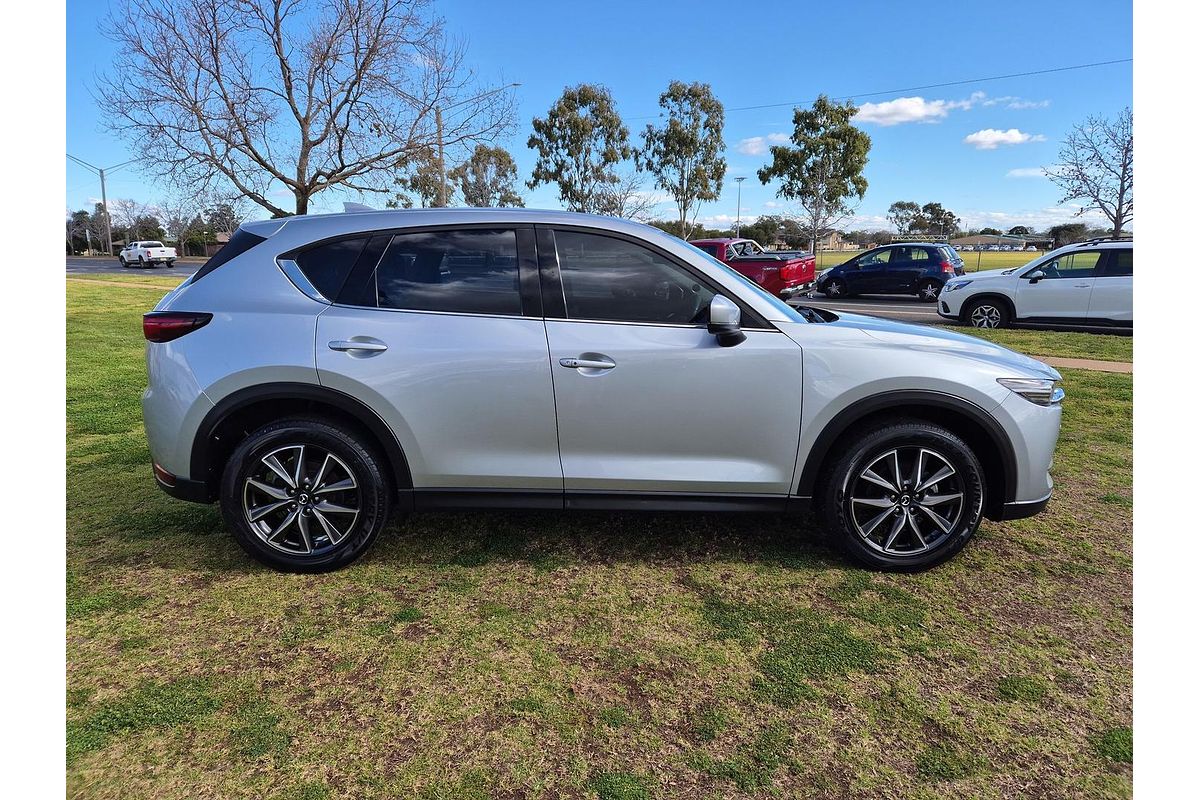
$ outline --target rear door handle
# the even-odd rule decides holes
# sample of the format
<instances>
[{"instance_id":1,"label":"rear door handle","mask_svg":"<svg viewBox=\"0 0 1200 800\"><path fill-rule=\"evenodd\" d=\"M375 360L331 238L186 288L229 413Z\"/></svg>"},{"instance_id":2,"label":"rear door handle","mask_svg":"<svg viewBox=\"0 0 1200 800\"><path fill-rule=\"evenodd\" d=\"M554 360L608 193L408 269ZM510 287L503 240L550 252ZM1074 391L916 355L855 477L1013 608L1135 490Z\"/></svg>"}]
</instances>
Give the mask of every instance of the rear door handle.
<instances>
[{"instance_id":1,"label":"rear door handle","mask_svg":"<svg viewBox=\"0 0 1200 800\"><path fill-rule=\"evenodd\" d=\"M332 350L346 352L360 351L379 352L386 351L388 348L384 342L374 339L364 339L362 340L336 340L328 342L328 347Z\"/></svg>"},{"instance_id":2,"label":"rear door handle","mask_svg":"<svg viewBox=\"0 0 1200 800\"><path fill-rule=\"evenodd\" d=\"M616 366L615 362L608 360L577 358L561 358L559 362L561 366L573 369L593 369L606 370L614 368Z\"/></svg>"}]
</instances>

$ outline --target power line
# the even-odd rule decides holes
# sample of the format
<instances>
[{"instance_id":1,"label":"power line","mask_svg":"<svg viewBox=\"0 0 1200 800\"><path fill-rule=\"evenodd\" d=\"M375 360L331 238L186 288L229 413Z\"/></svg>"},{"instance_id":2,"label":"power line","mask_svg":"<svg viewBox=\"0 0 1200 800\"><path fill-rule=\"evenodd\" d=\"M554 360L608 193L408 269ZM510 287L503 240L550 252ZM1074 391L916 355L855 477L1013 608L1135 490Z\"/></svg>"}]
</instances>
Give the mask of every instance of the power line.
<instances>
[{"instance_id":1,"label":"power line","mask_svg":"<svg viewBox=\"0 0 1200 800\"><path fill-rule=\"evenodd\" d=\"M955 86L1070 71L1131 62L1132 58L1121 59L1052 68L1000 75L960 80L895 89L847 94L832 99L838 101L938 88ZM740 107L726 108L725 112L756 110L807 105L815 102L815 98L810 100L782 103L775 103ZM632 118L629 121L635 121L656 118L661 115Z\"/></svg>"}]
</instances>

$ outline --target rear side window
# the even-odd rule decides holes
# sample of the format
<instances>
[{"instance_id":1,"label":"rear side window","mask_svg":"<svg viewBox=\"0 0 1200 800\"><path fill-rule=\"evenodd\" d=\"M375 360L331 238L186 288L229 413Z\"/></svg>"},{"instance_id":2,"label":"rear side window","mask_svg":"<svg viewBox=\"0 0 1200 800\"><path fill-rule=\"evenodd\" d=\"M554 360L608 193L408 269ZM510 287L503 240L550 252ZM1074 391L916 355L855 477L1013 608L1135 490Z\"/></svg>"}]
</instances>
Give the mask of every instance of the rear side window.
<instances>
[{"instance_id":1,"label":"rear side window","mask_svg":"<svg viewBox=\"0 0 1200 800\"><path fill-rule=\"evenodd\" d=\"M720 249L718 245L714 244L697 243L693 245L702 250L715 258L719 257Z\"/></svg>"},{"instance_id":2,"label":"rear side window","mask_svg":"<svg viewBox=\"0 0 1200 800\"><path fill-rule=\"evenodd\" d=\"M474 230L438 231L397 234L392 237L375 271L375 285L379 307L406 310L513 315L521 315L522 309L518 271L516 233L512 230Z\"/></svg>"},{"instance_id":3,"label":"rear side window","mask_svg":"<svg viewBox=\"0 0 1200 800\"><path fill-rule=\"evenodd\" d=\"M1104 270L1103 275L1111 277L1116 276L1132 276L1133 270L1133 253L1132 249L1121 249L1112 252L1107 265Z\"/></svg>"},{"instance_id":4,"label":"rear side window","mask_svg":"<svg viewBox=\"0 0 1200 800\"><path fill-rule=\"evenodd\" d=\"M333 241L318 246L305 251L296 256L295 261L300 269L318 291L328 299L336 299L344 283L366 243L367 236Z\"/></svg>"},{"instance_id":5,"label":"rear side window","mask_svg":"<svg viewBox=\"0 0 1200 800\"><path fill-rule=\"evenodd\" d=\"M194 275L190 282L194 283L224 264L266 240L267 239L240 229L234 233L229 242L208 260Z\"/></svg>"}]
</instances>

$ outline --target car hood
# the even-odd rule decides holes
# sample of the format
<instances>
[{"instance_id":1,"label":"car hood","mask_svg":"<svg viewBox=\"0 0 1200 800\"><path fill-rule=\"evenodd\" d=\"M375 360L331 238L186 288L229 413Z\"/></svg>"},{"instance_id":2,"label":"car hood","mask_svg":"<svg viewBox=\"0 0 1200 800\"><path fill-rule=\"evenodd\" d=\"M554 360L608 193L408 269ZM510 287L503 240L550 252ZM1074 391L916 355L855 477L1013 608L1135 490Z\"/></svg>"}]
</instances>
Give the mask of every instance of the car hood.
<instances>
[{"instance_id":1,"label":"car hood","mask_svg":"<svg viewBox=\"0 0 1200 800\"><path fill-rule=\"evenodd\" d=\"M1016 268L1009 268L995 269L966 273L960 277L971 280L976 280L996 278L1011 277L1016 274L1020 267Z\"/></svg>"},{"instance_id":2,"label":"car hood","mask_svg":"<svg viewBox=\"0 0 1200 800\"><path fill-rule=\"evenodd\" d=\"M915 325L874 317L839 312L839 320L825 324L858 329L876 340L892 345L943 356L957 356L987 363L995 366L1059 380L1062 376L1049 365L1020 353L977 337L935 327Z\"/></svg>"}]
</instances>

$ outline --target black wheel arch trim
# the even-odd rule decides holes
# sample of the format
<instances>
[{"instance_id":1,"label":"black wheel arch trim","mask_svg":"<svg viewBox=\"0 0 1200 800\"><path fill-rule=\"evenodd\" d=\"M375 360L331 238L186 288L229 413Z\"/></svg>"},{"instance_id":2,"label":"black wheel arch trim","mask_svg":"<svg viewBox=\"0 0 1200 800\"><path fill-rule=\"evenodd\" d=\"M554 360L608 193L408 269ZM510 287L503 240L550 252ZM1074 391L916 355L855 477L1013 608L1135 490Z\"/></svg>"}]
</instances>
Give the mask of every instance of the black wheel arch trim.
<instances>
[{"instance_id":1,"label":"black wheel arch trim","mask_svg":"<svg viewBox=\"0 0 1200 800\"><path fill-rule=\"evenodd\" d=\"M225 397L208 412L196 431L191 452L190 473L192 481L209 486L210 498L215 499L220 476L210 475L214 453L213 435L226 420L237 411L261 402L277 399L311 401L332 406L361 424L378 442L383 449L395 479L394 485L399 495L397 502L400 510L411 510L413 482L408 464L402 448L394 433L387 424L375 411L358 399L341 391L314 384L287 382L280 382L253 386L236 391Z\"/></svg>"},{"instance_id":2,"label":"black wheel arch trim","mask_svg":"<svg viewBox=\"0 0 1200 800\"><path fill-rule=\"evenodd\" d=\"M1017 472L1016 457L1009 437L995 418L975 403L946 393L930 390L896 390L881 393L856 401L840 411L826 424L808 452L794 496L799 497L813 497L819 476L819 472L834 443L855 423L869 415L884 409L902 406L922 406L934 409L947 409L961 413L982 428L996 448L1003 468L1005 483L1004 503L1014 501L1017 484Z\"/></svg>"},{"instance_id":3,"label":"black wheel arch trim","mask_svg":"<svg viewBox=\"0 0 1200 800\"><path fill-rule=\"evenodd\" d=\"M1011 321L1016 321L1016 311L1015 306L1011 299L1003 294L992 292L983 292L966 299L961 306L959 316L960 321L964 322L968 322L968 310L976 303L983 300L989 300L993 302L998 302L1006 307Z\"/></svg>"}]
</instances>

